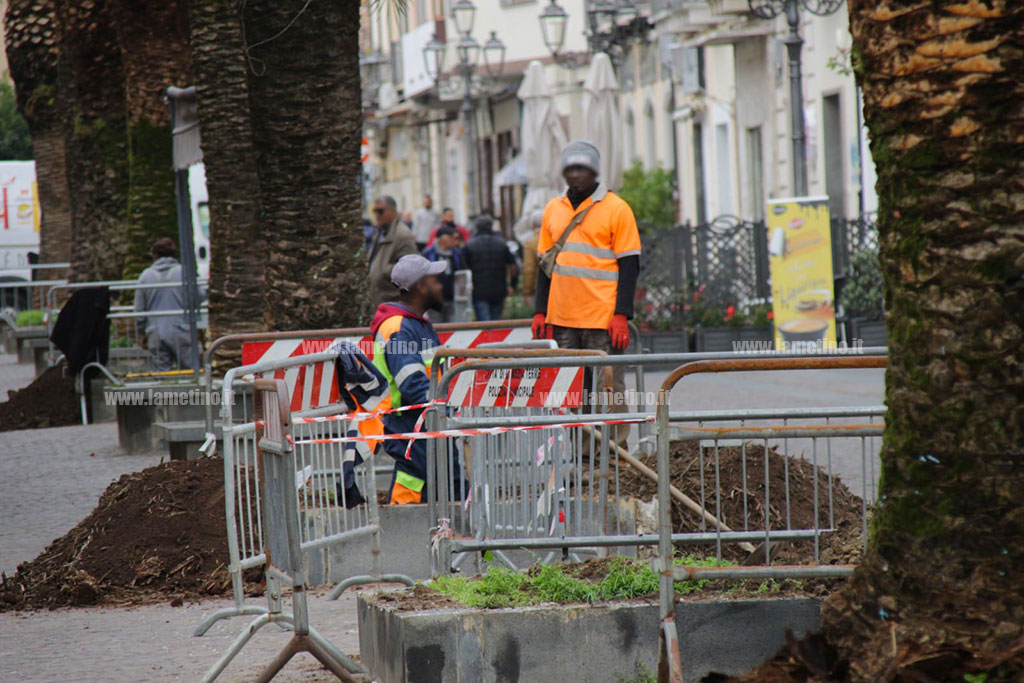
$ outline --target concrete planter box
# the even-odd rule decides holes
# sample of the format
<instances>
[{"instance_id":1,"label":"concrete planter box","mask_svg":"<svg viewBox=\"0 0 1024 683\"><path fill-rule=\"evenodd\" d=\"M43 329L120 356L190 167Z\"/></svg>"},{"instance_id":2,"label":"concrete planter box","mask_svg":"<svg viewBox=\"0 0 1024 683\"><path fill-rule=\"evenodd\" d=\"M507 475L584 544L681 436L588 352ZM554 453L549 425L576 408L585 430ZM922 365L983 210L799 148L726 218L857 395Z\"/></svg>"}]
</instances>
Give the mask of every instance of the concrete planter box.
<instances>
[{"instance_id":1,"label":"concrete planter box","mask_svg":"<svg viewBox=\"0 0 1024 683\"><path fill-rule=\"evenodd\" d=\"M695 330L695 352L734 352L734 343L741 342L773 342L772 328L736 327L702 327L698 326Z\"/></svg>"},{"instance_id":2,"label":"concrete planter box","mask_svg":"<svg viewBox=\"0 0 1024 683\"><path fill-rule=\"evenodd\" d=\"M380 571L384 573L402 573L416 580L425 580L431 577L431 559L430 526L426 504L379 506L381 533ZM307 553L307 579L310 585L335 584L351 576L373 573L373 567L370 538L366 537ZM625 499L609 509L609 529L619 525L623 533L637 533L636 508L634 499ZM522 569L531 567L545 551L537 553L518 550L504 550L504 555ZM307 526L311 537L327 535L324 529L325 521L315 512L303 511L301 523ZM378 490L386 491L390 485L392 462L382 460L377 479ZM470 553L459 569L465 575L475 575L482 570L477 553ZM635 556L635 548L621 548L621 553Z\"/></svg>"},{"instance_id":3,"label":"concrete planter box","mask_svg":"<svg viewBox=\"0 0 1024 683\"><path fill-rule=\"evenodd\" d=\"M680 331L644 333L641 334L641 344L644 353L683 353L691 351L689 330L678 330Z\"/></svg>"},{"instance_id":4,"label":"concrete planter box","mask_svg":"<svg viewBox=\"0 0 1024 683\"><path fill-rule=\"evenodd\" d=\"M887 333L884 320L869 320L861 318L853 318L846 322L848 326L849 339L860 339L866 347L887 345Z\"/></svg>"},{"instance_id":5,"label":"concrete planter box","mask_svg":"<svg viewBox=\"0 0 1024 683\"><path fill-rule=\"evenodd\" d=\"M382 600L380 595L362 594L357 601L361 661L379 683L538 681L610 681L633 678L637 662L652 672L657 672L658 642L658 606L650 603L611 603L591 605L556 605L493 610L459 608L412 612L398 612L393 601ZM686 681L698 681L712 672L728 675L744 674L775 654L784 644L784 633L788 627L799 637L819 629L820 600L814 598L721 601L684 601L676 606L676 618Z\"/></svg>"}]
</instances>

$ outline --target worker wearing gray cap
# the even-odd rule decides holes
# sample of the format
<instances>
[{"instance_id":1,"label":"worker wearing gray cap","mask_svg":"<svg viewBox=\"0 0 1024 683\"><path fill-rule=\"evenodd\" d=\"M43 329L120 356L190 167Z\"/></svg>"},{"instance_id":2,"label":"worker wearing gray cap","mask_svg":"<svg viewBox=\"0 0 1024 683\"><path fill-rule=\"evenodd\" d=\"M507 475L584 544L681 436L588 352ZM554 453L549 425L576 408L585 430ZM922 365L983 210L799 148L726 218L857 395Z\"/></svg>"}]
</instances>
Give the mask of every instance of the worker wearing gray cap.
<instances>
[{"instance_id":1,"label":"worker wearing gray cap","mask_svg":"<svg viewBox=\"0 0 1024 683\"><path fill-rule=\"evenodd\" d=\"M370 325L374 351L373 364L387 378L390 388L390 408L425 404L429 399L429 369L440 340L425 314L429 309L439 310L443 303L443 287L438 277L447 269L446 261L432 262L417 253L400 258L391 270L391 280L399 292L398 301L381 303ZM393 504L426 502L426 448L424 440L384 440L384 450L396 460L389 500ZM413 433L424 408L384 414L384 434ZM461 481L457 455L451 469L453 481Z\"/></svg>"},{"instance_id":2,"label":"worker wearing gray cap","mask_svg":"<svg viewBox=\"0 0 1024 683\"><path fill-rule=\"evenodd\" d=\"M537 248L540 258L537 280L533 332L536 338L551 336L561 348L601 350L610 353L622 353L630 343L628 321L633 315L633 303L639 271L640 240L636 221L629 205L599 182L600 154L591 143L580 140L569 143L562 151L563 176L568 186L566 195L551 199L544 211ZM625 409L621 397L625 387L621 368L615 368L610 386L603 387L602 395L610 399L613 411Z\"/></svg>"}]
</instances>

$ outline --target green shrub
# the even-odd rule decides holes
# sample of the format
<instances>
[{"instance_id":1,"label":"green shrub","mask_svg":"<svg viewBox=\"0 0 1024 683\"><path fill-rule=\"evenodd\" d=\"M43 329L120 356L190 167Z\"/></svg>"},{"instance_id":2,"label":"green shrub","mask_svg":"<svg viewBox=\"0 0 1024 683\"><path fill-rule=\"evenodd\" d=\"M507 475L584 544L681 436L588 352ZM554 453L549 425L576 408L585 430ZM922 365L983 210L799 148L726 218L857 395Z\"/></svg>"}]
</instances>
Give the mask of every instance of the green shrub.
<instances>
[{"instance_id":1,"label":"green shrub","mask_svg":"<svg viewBox=\"0 0 1024 683\"><path fill-rule=\"evenodd\" d=\"M660 167L645 171L640 162L635 162L633 166L624 172L622 189L617 194L630 205L638 223L652 224L657 227L673 227L676 215L672 173Z\"/></svg>"},{"instance_id":2,"label":"green shrub","mask_svg":"<svg viewBox=\"0 0 1024 683\"><path fill-rule=\"evenodd\" d=\"M845 315L849 317L862 317L871 320L881 319L883 314L883 281L878 262L878 254L876 250L865 250L854 253L850 260L850 270L842 288L840 299Z\"/></svg>"},{"instance_id":3,"label":"green shrub","mask_svg":"<svg viewBox=\"0 0 1024 683\"><path fill-rule=\"evenodd\" d=\"M26 310L18 312L15 319L15 323L18 327L39 326L44 324L44 314L42 310Z\"/></svg>"}]
</instances>

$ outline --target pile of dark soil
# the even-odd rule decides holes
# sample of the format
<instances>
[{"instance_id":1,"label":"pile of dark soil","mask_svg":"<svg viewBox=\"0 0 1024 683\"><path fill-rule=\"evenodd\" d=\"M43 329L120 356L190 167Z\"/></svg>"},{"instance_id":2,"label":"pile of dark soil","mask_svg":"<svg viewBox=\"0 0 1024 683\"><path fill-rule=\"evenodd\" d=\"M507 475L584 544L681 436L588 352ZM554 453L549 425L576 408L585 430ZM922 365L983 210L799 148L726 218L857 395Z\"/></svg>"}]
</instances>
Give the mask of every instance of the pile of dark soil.
<instances>
[{"instance_id":1,"label":"pile of dark soil","mask_svg":"<svg viewBox=\"0 0 1024 683\"><path fill-rule=\"evenodd\" d=\"M73 377L64 375L64 364L49 369L22 390L9 391L7 401L0 404L0 432L7 431L72 425L81 423L81 416L79 400L75 390Z\"/></svg>"},{"instance_id":2,"label":"pile of dark soil","mask_svg":"<svg viewBox=\"0 0 1024 683\"><path fill-rule=\"evenodd\" d=\"M765 529L766 508L771 529L787 529L787 510L785 488L787 467L789 484L788 528L804 530L814 528L814 482L817 477L818 494L818 529L836 529L821 536L819 551L820 564L841 564L856 563L861 554L862 500L834 477L831 483L832 511L830 517L829 504L830 481L826 471L806 460L780 454L772 447L768 452L768 506L765 505L765 450L762 444L748 443L744 446L718 447L718 477L721 493L721 501L716 501L716 467L713 449L705 449L703 461L703 493L705 509L736 531ZM684 441L671 444L671 483L700 505L701 499L701 460L697 441ZM772 544L772 564L805 564L813 560L813 540ZM621 494L645 500L656 498L657 484L627 467L620 471ZM677 533L702 531L700 517L673 499L673 526ZM735 546L722 546L725 559L742 562L748 555ZM656 456L641 458L651 469L657 469ZM746 517L744 513L744 467L746 482ZM720 514L716 514L716 502L720 507ZM714 530L709 523L705 529Z\"/></svg>"},{"instance_id":3,"label":"pile of dark soil","mask_svg":"<svg viewBox=\"0 0 1024 683\"><path fill-rule=\"evenodd\" d=\"M19 566L14 577L3 577L0 586L0 610L50 608L72 605L117 604L220 595L230 590L224 509L223 461L217 458L203 458L192 461L169 461L132 474L126 474L107 488L93 512L72 530L54 542L35 559Z\"/></svg>"}]
</instances>

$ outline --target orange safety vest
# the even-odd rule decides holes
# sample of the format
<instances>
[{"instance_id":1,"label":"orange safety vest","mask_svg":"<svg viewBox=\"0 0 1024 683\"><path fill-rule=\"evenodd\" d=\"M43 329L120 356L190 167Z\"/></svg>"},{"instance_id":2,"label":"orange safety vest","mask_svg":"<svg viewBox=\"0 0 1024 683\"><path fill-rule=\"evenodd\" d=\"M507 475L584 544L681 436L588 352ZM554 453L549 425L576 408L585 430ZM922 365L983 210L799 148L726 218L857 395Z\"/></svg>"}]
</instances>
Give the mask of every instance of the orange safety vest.
<instances>
[{"instance_id":1,"label":"orange safety vest","mask_svg":"<svg viewBox=\"0 0 1024 683\"><path fill-rule=\"evenodd\" d=\"M552 276L546 317L549 324L581 329L607 329L614 314L618 284L618 258L641 254L641 246L637 225L632 211L628 204L601 184L590 197L585 200L574 210L567 196L553 198L545 208L537 250L542 255L556 242L575 214L593 206L570 235L557 259Z\"/></svg>"}]
</instances>

